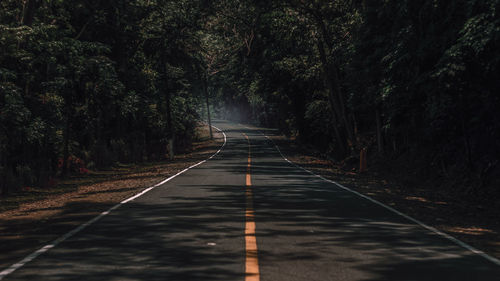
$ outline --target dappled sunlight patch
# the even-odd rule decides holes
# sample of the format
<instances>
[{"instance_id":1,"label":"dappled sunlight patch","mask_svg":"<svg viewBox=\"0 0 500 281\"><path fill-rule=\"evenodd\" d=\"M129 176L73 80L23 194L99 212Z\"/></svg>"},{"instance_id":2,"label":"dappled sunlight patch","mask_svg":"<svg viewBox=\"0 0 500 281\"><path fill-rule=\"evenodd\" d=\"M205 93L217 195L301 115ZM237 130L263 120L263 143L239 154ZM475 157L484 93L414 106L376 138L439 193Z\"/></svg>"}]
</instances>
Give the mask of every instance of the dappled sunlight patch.
<instances>
[{"instance_id":1,"label":"dappled sunlight patch","mask_svg":"<svg viewBox=\"0 0 500 281\"><path fill-rule=\"evenodd\" d=\"M435 209L439 206L436 205L442 205L440 206L448 205L448 203L443 201L432 201L426 198L418 196L406 196L405 199L406 200L410 201L423 203L431 205L435 205L433 206L427 206L427 208L434 209ZM390 193L389 189L386 189L387 192Z\"/></svg>"},{"instance_id":2,"label":"dappled sunlight patch","mask_svg":"<svg viewBox=\"0 0 500 281\"><path fill-rule=\"evenodd\" d=\"M492 230L478 227L444 227L445 230L451 233L456 233L468 235L472 235L476 236L490 234L496 234L498 233Z\"/></svg>"},{"instance_id":3,"label":"dappled sunlight patch","mask_svg":"<svg viewBox=\"0 0 500 281\"><path fill-rule=\"evenodd\" d=\"M425 198L421 197L413 196L409 196L405 197L406 200L415 201L416 201L424 203L431 203L430 201Z\"/></svg>"},{"instance_id":4,"label":"dappled sunlight patch","mask_svg":"<svg viewBox=\"0 0 500 281\"><path fill-rule=\"evenodd\" d=\"M446 202L441 201L438 201L434 202L434 204L441 205L448 205L448 203Z\"/></svg>"}]
</instances>

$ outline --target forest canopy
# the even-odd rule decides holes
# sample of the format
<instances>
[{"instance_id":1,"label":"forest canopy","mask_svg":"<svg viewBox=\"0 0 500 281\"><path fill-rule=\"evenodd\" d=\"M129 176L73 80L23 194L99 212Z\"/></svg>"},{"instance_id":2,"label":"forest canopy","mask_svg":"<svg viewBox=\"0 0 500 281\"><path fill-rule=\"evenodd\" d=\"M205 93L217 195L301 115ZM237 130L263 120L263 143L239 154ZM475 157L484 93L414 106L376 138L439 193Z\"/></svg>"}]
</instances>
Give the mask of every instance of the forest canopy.
<instances>
[{"instance_id":1,"label":"forest canopy","mask_svg":"<svg viewBox=\"0 0 500 281\"><path fill-rule=\"evenodd\" d=\"M105 0L1 0L0 5L0 174L2 195L26 185L46 186L52 178L107 167L118 162L136 162L161 159L167 152L168 143L173 141L176 151L190 147L197 122L205 118L207 102L219 117L276 128L338 161L355 156L364 148L381 159L414 161L424 176L435 175L445 178L460 174L469 187L466 192L499 195L494 176L499 174L500 142L500 64L500 0L426 0L422 1L396 0L349 1L291 0L252 1L248 0Z\"/></svg>"}]
</instances>

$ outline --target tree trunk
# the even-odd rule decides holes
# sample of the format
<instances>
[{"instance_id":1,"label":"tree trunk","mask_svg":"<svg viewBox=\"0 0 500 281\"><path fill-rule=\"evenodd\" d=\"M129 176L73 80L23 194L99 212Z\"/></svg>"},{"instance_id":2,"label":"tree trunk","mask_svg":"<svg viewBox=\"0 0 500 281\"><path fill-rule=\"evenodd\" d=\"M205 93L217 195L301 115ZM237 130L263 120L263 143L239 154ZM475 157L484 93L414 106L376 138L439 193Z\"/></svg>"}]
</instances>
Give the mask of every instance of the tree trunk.
<instances>
[{"instance_id":1,"label":"tree trunk","mask_svg":"<svg viewBox=\"0 0 500 281\"><path fill-rule=\"evenodd\" d=\"M474 164L472 158L472 152L469 135L465 126L465 122L463 116L461 122L463 135L465 152L467 166L468 166L470 172L473 172L474 170Z\"/></svg>"},{"instance_id":2,"label":"tree trunk","mask_svg":"<svg viewBox=\"0 0 500 281\"><path fill-rule=\"evenodd\" d=\"M321 18L314 14L314 16L321 32L323 38L323 42L319 37L318 40L317 45L320 55L320 59L325 73L327 77L327 82L329 90L330 100L335 103L336 110L338 115L338 120L342 123L347 135L350 146L352 148L356 142L353 131L353 128L348 120L346 108L344 100L340 86L340 81L338 73L336 66L329 63L325 52L325 48L324 44L328 44L328 42L332 42L331 37L328 32L324 22Z\"/></svg>"},{"instance_id":3,"label":"tree trunk","mask_svg":"<svg viewBox=\"0 0 500 281\"><path fill-rule=\"evenodd\" d=\"M66 124L63 136L64 147L63 154L62 172L61 175L62 177L66 177L68 173L68 168L69 148L69 139L70 121L69 110L67 110L67 115Z\"/></svg>"},{"instance_id":4,"label":"tree trunk","mask_svg":"<svg viewBox=\"0 0 500 281\"><path fill-rule=\"evenodd\" d=\"M0 196L4 197L7 193L7 175L6 177L8 167L7 166L6 155L7 157L6 152L3 148L4 147L3 142L4 141L0 139L0 180L1 178L0 185Z\"/></svg>"},{"instance_id":5,"label":"tree trunk","mask_svg":"<svg viewBox=\"0 0 500 281\"><path fill-rule=\"evenodd\" d=\"M383 143L382 132L381 117L379 108L377 106L375 114L376 122L376 128L377 140L378 152L381 154L385 153L384 152L384 147Z\"/></svg>"},{"instance_id":6,"label":"tree trunk","mask_svg":"<svg viewBox=\"0 0 500 281\"><path fill-rule=\"evenodd\" d=\"M340 116L347 134L348 138L351 143L352 147L355 143L355 139L352 126L348 119L347 114L346 108L343 96L340 87L340 80L338 76L338 72L336 67L335 66L331 66L328 64L327 66L330 70L331 75L329 75L333 81L333 89L338 101L340 110Z\"/></svg>"},{"instance_id":7,"label":"tree trunk","mask_svg":"<svg viewBox=\"0 0 500 281\"><path fill-rule=\"evenodd\" d=\"M35 11L38 7L41 1L37 0L28 0L24 3L23 8L23 13L21 21L22 25L30 26L33 24L34 14L35 16Z\"/></svg>"},{"instance_id":8,"label":"tree trunk","mask_svg":"<svg viewBox=\"0 0 500 281\"><path fill-rule=\"evenodd\" d=\"M336 101L335 100L334 91L334 86L332 82L329 78L329 73L328 64L323 44L319 39L317 45L318 50L320 54L320 58L321 60L324 73L324 79L328 89L328 98L330 106L332 113L334 132L337 139L338 144L341 151L340 152L343 156L347 155L347 151L348 151L345 138L342 138L338 127L339 123L339 119L341 119L340 114L340 110Z\"/></svg>"},{"instance_id":9,"label":"tree trunk","mask_svg":"<svg viewBox=\"0 0 500 281\"><path fill-rule=\"evenodd\" d=\"M203 79L203 85L206 101L207 110L208 122L209 129L210 135L210 139L213 139L213 135L211 121L210 108L209 103L208 84L208 77L206 74L205 77Z\"/></svg>"},{"instance_id":10,"label":"tree trunk","mask_svg":"<svg viewBox=\"0 0 500 281\"><path fill-rule=\"evenodd\" d=\"M171 96L167 88L166 99L166 109L168 133L167 132L169 159L173 160L175 155L174 152L174 131L172 123L171 104Z\"/></svg>"}]
</instances>

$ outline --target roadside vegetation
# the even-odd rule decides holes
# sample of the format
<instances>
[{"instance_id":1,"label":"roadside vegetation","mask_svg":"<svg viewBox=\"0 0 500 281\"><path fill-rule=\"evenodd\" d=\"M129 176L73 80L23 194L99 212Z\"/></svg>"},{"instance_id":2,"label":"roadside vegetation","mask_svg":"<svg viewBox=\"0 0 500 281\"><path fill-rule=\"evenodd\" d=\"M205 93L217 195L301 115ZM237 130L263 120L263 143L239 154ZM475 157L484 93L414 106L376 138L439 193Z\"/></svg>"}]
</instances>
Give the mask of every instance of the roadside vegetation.
<instances>
[{"instance_id":1,"label":"roadside vegetation","mask_svg":"<svg viewBox=\"0 0 500 281\"><path fill-rule=\"evenodd\" d=\"M4 197L10 193L37 187L51 188L57 180L72 174L85 174L92 170L100 170L114 165L159 160L190 148L199 118L200 92L196 86L201 80L196 69L203 63L192 50L197 46L197 33L202 23L202 3L195 1L45 1L35 0L19 1L7 0L0 2L0 192Z\"/></svg>"},{"instance_id":2,"label":"roadside vegetation","mask_svg":"<svg viewBox=\"0 0 500 281\"><path fill-rule=\"evenodd\" d=\"M499 110L500 37L500 0L350 1L303 1L197 0L75 1L5 0L0 3L0 184L2 195L33 187L50 187L58 178L107 168L118 163L134 163L163 159L173 152L182 151L191 146L197 121L207 115L207 108L220 117L278 128L302 146L314 149L324 157L355 171L361 149L367 149L369 169L382 169L413 182L419 179L433 179L432 189L446 190L445 194L483 201L487 208L495 207L500 198L500 118Z\"/></svg>"},{"instance_id":3,"label":"roadside vegetation","mask_svg":"<svg viewBox=\"0 0 500 281\"><path fill-rule=\"evenodd\" d=\"M103 202L114 204L143 190L194 164L211 156L219 149L223 142L222 134L215 132L212 140L205 124L199 123L195 130L195 136L191 148L179 153L172 159L166 159L155 161L145 161L137 163L129 163L125 164L119 163L105 169L92 170L85 174L75 173L63 178L55 179L53 185L49 187L30 187L0 198L0 222L4 222L13 217L17 219L23 217L30 218L41 215L49 217L60 212L67 205L76 200L92 203ZM98 212L103 210L98 209L93 211Z\"/></svg>"},{"instance_id":4,"label":"roadside vegetation","mask_svg":"<svg viewBox=\"0 0 500 281\"><path fill-rule=\"evenodd\" d=\"M500 57L498 52L500 45L500 0L477 1L296 1L251 2L239 1L238 9L231 7L222 15L231 15L222 21L238 27L238 34L249 47L231 61L225 71L214 79L219 99L225 103L224 116L253 121L269 127L276 127L305 147L319 151L325 157L358 171L360 150L367 148L368 169L382 169L410 182L433 180L432 189L443 189L450 195L482 201L493 208L499 200L500 152L500 103L498 74L500 70Z\"/></svg>"}]
</instances>

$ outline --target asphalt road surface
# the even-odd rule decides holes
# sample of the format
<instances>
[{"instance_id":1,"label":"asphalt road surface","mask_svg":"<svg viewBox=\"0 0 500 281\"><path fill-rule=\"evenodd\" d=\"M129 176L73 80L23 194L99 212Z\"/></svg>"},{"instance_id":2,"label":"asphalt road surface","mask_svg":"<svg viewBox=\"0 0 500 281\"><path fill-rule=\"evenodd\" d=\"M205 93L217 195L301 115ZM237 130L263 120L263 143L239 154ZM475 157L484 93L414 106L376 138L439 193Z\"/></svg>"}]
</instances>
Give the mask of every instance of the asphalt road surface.
<instances>
[{"instance_id":1,"label":"asphalt road surface","mask_svg":"<svg viewBox=\"0 0 500 281\"><path fill-rule=\"evenodd\" d=\"M285 161L272 143L258 131L234 124L220 121L214 124L227 134L227 144L219 154L205 163L193 168L114 210L91 225L6 276L4 280L263 280L283 281L306 280L440 280L500 280L500 266L379 205L302 170Z\"/></svg>"}]
</instances>

